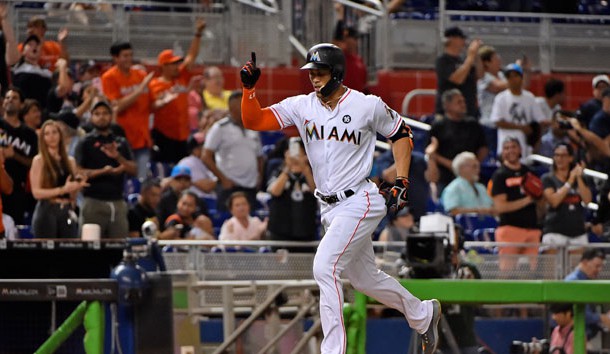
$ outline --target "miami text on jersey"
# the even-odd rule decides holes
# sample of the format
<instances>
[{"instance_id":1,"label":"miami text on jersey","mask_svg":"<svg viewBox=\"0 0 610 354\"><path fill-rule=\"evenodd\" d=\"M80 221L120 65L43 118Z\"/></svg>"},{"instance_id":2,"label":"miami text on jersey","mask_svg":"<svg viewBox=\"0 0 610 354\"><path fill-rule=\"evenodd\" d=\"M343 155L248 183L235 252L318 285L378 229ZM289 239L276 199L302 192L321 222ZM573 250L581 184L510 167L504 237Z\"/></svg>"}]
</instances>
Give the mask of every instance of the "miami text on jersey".
<instances>
[{"instance_id":1,"label":"miami text on jersey","mask_svg":"<svg viewBox=\"0 0 610 354\"><path fill-rule=\"evenodd\" d=\"M324 125L322 125L318 128L315 123L305 126L305 134L306 142L309 142L313 140L331 140L333 139L337 141L352 143L356 145L360 145L361 139L361 131L356 132L352 130L345 129L340 133L336 126L329 127L326 130ZM330 129L327 136L325 133Z\"/></svg>"},{"instance_id":2,"label":"miami text on jersey","mask_svg":"<svg viewBox=\"0 0 610 354\"><path fill-rule=\"evenodd\" d=\"M0 146L4 147L8 146L12 146L18 151L22 153L27 156L29 156L32 149L32 146L26 141L22 141L20 138L8 135L5 131L0 131Z\"/></svg>"}]
</instances>

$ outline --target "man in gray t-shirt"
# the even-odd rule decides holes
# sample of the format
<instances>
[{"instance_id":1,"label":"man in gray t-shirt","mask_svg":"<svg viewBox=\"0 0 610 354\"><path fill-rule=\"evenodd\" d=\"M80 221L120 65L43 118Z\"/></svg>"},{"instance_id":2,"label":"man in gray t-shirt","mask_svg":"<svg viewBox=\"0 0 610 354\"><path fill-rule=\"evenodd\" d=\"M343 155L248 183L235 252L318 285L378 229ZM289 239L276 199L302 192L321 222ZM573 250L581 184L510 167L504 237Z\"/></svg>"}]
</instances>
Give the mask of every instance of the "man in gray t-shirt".
<instances>
[{"instance_id":1,"label":"man in gray t-shirt","mask_svg":"<svg viewBox=\"0 0 610 354\"><path fill-rule=\"evenodd\" d=\"M247 195L252 208L255 208L256 192L261 182L263 161L262 156L262 147L258 133L244 128L241 119L241 91L231 93L229 100L229 116L218 121L211 127L205 140L202 160L207 167L218 179L219 184L217 205L219 210L226 211L225 202L229 195L236 191L244 191Z\"/></svg>"}]
</instances>

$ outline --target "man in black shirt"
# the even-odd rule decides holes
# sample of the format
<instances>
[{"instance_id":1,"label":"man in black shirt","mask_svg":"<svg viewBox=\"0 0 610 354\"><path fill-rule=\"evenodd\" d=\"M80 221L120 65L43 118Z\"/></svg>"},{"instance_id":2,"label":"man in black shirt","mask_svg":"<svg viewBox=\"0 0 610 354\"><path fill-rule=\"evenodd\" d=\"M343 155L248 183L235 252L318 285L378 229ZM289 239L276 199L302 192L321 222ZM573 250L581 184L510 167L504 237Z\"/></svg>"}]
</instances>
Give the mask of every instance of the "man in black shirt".
<instances>
[{"instance_id":1,"label":"man in black shirt","mask_svg":"<svg viewBox=\"0 0 610 354\"><path fill-rule=\"evenodd\" d=\"M112 109L106 101L99 101L93 105L91 112L91 120L94 130L85 136L76 147L75 158L78 165L88 177L89 186L84 189L84 200L81 210L79 223L81 227L88 222L100 225L102 238L123 238L128 236L127 206L123 196L123 188L126 175L136 176L136 167L131 150L125 138L116 136L112 132L110 128L112 117Z\"/></svg>"},{"instance_id":2,"label":"man in black shirt","mask_svg":"<svg viewBox=\"0 0 610 354\"><path fill-rule=\"evenodd\" d=\"M317 241L317 217L318 203L314 195L315 185L313 177L302 142L299 138L293 143L298 145L299 149L288 149L285 153L284 164L277 169L268 184L267 192L272 196L269 202L269 216L268 229L271 240L280 241ZM289 248L290 251L300 252L307 251L313 252L316 248Z\"/></svg>"},{"instance_id":3,"label":"man in black shirt","mask_svg":"<svg viewBox=\"0 0 610 354\"><path fill-rule=\"evenodd\" d=\"M450 27L444 33L444 42L445 44L444 53L436 59L435 65L437 78L436 113L441 114L444 112L441 99L441 95L447 90L455 88L459 89L465 97L466 101L468 115L477 119L479 118L479 112L477 98L477 80L483 76L484 72L481 60L478 55L478 50L481 44L479 39L472 40L468 47L466 58L462 59L461 55L466 45L466 36L460 28L456 27Z\"/></svg>"},{"instance_id":4,"label":"man in black shirt","mask_svg":"<svg viewBox=\"0 0 610 354\"><path fill-rule=\"evenodd\" d=\"M11 88L6 92L3 106L5 113L4 117L0 121L0 142L5 160L5 168L14 183L13 192L8 195L2 195L2 201L5 213L11 216L17 225L25 223L24 214L27 212L32 213L35 203L31 194L26 188L29 170L34 156L38 153L38 139L36 133L21 122L19 118L19 113L23 103L23 96L20 90L16 88Z\"/></svg>"},{"instance_id":5,"label":"man in black shirt","mask_svg":"<svg viewBox=\"0 0 610 354\"><path fill-rule=\"evenodd\" d=\"M130 208L128 213L129 231L129 237L143 237L141 230L143 222L150 220L153 221L157 225L157 229L160 230L160 225L156 211L158 205L161 198L161 187L159 181L152 179L150 179L143 182L140 191L137 204Z\"/></svg>"},{"instance_id":6,"label":"man in black shirt","mask_svg":"<svg viewBox=\"0 0 610 354\"><path fill-rule=\"evenodd\" d=\"M432 125L430 136L431 141L426 149L428 157L428 172L430 180L436 180L433 176L436 167L438 166L438 178L437 185L439 196L442 191L455 177L452 168L452 161L455 156L460 153L466 151L474 153L479 161L482 162L489 152L487 145L483 128L474 118L467 116L465 98L458 89L451 89L443 93L442 100L445 113L443 118L435 121Z\"/></svg>"},{"instance_id":7,"label":"man in black shirt","mask_svg":"<svg viewBox=\"0 0 610 354\"><path fill-rule=\"evenodd\" d=\"M530 269L535 269L537 264L538 244L540 243L541 231L537 226L536 200L525 193L522 187L522 182L525 175L530 172L529 168L520 162L521 152L521 147L517 138L509 137L502 143L502 166L493 174L491 182L491 193L496 211L500 214L500 221L495 233L495 241L500 242L527 243L537 244L532 247L517 246L513 247L499 247L499 265L501 272L514 269L517 259L517 255L526 254L530 256Z\"/></svg>"}]
</instances>

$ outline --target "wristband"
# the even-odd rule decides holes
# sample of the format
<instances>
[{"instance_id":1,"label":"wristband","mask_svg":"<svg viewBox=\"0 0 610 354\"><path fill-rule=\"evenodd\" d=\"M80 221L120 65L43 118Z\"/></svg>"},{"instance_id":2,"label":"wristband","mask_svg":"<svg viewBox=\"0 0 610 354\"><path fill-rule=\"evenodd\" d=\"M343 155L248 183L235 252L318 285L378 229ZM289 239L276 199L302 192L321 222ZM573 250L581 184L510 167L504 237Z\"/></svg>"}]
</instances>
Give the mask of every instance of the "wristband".
<instances>
[{"instance_id":1,"label":"wristband","mask_svg":"<svg viewBox=\"0 0 610 354\"><path fill-rule=\"evenodd\" d=\"M569 182L565 182L565 185L564 183L563 187L567 187L569 191L572 187L571 184Z\"/></svg>"},{"instance_id":2,"label":"wristband","mask_svg":"<svg viewBox=\"0 0 610 354\"><path fill-rule=\"evenodd\" d=\"M408 177L401 176L398 176L397 175L396 180L400 179L405 181L408 187L409 184L410 186L410 181Z\"/></svg>"}]
</instances>

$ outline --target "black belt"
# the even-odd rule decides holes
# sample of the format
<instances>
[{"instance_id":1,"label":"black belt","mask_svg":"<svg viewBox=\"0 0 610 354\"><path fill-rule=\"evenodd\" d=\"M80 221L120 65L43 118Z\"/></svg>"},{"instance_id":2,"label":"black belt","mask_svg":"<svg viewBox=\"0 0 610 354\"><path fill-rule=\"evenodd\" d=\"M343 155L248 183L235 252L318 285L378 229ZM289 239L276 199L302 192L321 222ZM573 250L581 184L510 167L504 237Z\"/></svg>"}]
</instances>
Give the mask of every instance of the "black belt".
<instances>
[{"instance_id":1,"label":"black belt","mask_svg":"<svg viewBox=\"0 0 610 354\"><path fill-rule=\"evenodd\" d=\"M324 195L318 191L316 191L315 195L321 200L326 203L329 204L333 204L338 202L341 200L337 194L325 195ZM349 189L344 191L345 198L343 199L346 199L355 194L354 190Z\"/></svg>"}]
</instances>

